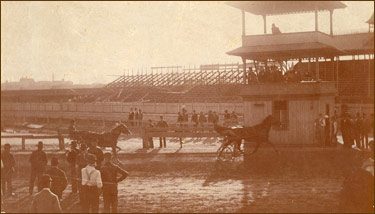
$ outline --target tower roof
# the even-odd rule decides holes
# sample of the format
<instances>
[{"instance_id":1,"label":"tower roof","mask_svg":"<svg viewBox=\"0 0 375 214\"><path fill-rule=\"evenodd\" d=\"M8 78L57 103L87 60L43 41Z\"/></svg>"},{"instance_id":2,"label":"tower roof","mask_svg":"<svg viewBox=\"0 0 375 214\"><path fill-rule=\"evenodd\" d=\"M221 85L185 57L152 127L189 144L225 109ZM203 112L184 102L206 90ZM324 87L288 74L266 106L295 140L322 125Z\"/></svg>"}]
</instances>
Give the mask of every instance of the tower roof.
<instances>
[{"instance_id":1,"label":"tower roof","mask_svg":"<svg viewBox=\"0 0 375 214\"><path fill-rule=\"evenodd\" d=\"M250 13L257 15L277 15L294 13L298 13L311 12L316 10L320 11L324 11L338 9L347 7L346 5L339 1L231 1L226 3L231 6Z\"/></svg>"},{"instance_id":2,"label":"tower roof","mask_svg":"<svg viewBox=\"0 0 375 214\"><path fill-rule=\"evenodd\" d=\"M374 13L373 13L369 20L366 22L369 24L374 24Z\"/></svg>"}]
</instances>

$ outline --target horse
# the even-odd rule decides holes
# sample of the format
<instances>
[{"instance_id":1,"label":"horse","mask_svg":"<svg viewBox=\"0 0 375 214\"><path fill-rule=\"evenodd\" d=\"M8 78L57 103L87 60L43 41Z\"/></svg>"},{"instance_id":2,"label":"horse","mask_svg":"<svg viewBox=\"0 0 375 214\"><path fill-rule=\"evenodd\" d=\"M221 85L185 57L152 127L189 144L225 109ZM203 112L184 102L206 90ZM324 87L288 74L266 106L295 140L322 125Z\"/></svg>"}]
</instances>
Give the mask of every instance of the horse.
<instances>
[{"instance_id":1,"label":"horse","mask_svg":"<svg viewBox=\"0 0 375 214\"><path fill-rule=\"evenodd\" d=\"M238 150L242 153L240 149L241 144L243 140L256 143L256 147L250 154L254 154L262 143L265 142L269 143L278 154L278 151L272 143L268 140L269 136L269 132L273 124L278 124L275 120L272 115L269 115L259 124L249 127L235 128L231 128L225 127L218 125L214 124L214 130L224 137L222 144L218 150L220 156L224 149L228 146L233 143Z\"/></svg>"},{"instance_id":2,"label":"horse","mask_svg":"<svg viewBox=\"0 0 375 214\"><path fill-rule=\"evenodd\" d=\"M111 147L114 154L115 156L117 153L116 149L122 150L121 149L121 148L117 146L118 139L121 133L126 134L131 134L130 130L128 128L125 124L121 123L118 123L116 127L114 127L111 131L107 132L99 133L88 131L83 131L71 130L70 135L71 139L78 141L80 143L85 143L89 145L93 142L97 142L97 145L102 148L109 147Z\"/></svg>"}]
</instances>

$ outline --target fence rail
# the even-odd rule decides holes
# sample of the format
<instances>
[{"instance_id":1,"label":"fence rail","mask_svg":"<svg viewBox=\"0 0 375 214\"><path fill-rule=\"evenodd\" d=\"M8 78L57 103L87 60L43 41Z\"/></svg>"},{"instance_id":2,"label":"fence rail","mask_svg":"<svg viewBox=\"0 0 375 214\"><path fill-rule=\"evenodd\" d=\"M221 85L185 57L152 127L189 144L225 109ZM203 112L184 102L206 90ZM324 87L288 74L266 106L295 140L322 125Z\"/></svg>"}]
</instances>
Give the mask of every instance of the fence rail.
<instances>
[{"instance_id":1,"label":"fence rail","mask_svg":"<svg viewBox=\"0 0 375 214\"><path fill-rule=\"evenodd\" d=\"M67 136L67 135L58 134L60 135L40 135L42 136L36 135L1 135L1 139L6 139L21 138L22 140L22 151L25 151L26 149L26 139L58 139L59 143L59 150L65 150L64 138L68 137Z\"/></svg>"}]
</instances>

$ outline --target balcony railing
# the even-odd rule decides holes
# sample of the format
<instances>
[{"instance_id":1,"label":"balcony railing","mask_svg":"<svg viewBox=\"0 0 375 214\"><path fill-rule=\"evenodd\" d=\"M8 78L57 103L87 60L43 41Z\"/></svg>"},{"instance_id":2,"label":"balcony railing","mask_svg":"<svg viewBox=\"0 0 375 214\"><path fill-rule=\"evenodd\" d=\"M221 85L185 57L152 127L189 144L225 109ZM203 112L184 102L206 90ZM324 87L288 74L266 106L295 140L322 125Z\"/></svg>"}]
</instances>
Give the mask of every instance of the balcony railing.
<instances>
[{"instance_id":1,"label":"balcony railing","mask_svg":"<svg viewBox=\"0 0 375 214\"><path fill-rule=\"evenodd\" d=\"M278 45L293 44L300 43L315 42L319 42L328 45L333 45L334 42L332 36L329 35L322 32L317 31L314 31L310 32L301 32L289 33L275 34L255 35L251 35L243 36L242 41L242 45L245 46L251 46L272 45Z\"/></svg>"}]
</instances>

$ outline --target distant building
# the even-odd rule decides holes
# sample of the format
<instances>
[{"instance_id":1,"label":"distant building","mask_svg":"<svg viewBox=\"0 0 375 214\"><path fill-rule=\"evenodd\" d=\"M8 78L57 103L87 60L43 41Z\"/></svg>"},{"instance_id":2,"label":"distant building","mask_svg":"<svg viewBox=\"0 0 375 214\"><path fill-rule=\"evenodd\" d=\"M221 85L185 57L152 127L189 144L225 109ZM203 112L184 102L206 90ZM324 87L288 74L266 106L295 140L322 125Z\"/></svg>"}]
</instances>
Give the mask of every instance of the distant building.
<instances>
[{"instance_id":1,"label":"distant building","mask_svg":"<svg viewBox=\"0 0 375 214\"><path fill-rule=\"evenodd\" d=\"M74 85L72 81L67 81L63 80L57 81L35 81L35 80L31 78L23 77L17 82L10 82L6 81L6 82L1 84L1 90L30 90L51 89L57 89L78 88L85 88L100 87L104 85L102 84L89 84L91 85L84 84Z\"/></svg>"}]
</instances>

